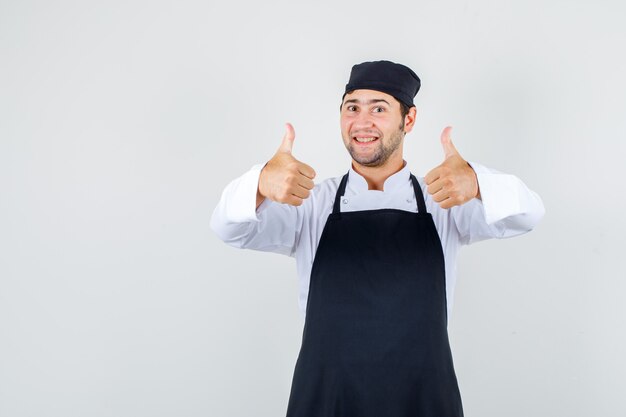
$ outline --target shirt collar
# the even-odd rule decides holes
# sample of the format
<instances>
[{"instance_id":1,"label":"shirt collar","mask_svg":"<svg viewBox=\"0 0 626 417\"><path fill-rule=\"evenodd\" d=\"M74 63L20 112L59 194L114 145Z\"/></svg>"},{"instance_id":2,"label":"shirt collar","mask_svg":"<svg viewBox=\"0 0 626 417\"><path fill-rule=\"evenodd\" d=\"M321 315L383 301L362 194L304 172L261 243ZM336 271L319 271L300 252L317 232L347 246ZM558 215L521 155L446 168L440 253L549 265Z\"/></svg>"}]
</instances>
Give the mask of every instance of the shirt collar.
<instances>
[{"instance_id":1,"label":"shirt collar","mask_svg":"<svg viewBox=\"0 0 626 417\"><path fill-rule=\"evenodd\" d=\"M406 161L403 159L403 168L390 176L385 180L383 187L384 192L392 192L400 188L406 184L406 181L410 181L410 170ZM366 180L363 176L356 172L351 163L348 179L348 186L356 192L371 191L376 191L383 192L379 190L368 190L368 185Z\"/></svg>"}]
</instances>

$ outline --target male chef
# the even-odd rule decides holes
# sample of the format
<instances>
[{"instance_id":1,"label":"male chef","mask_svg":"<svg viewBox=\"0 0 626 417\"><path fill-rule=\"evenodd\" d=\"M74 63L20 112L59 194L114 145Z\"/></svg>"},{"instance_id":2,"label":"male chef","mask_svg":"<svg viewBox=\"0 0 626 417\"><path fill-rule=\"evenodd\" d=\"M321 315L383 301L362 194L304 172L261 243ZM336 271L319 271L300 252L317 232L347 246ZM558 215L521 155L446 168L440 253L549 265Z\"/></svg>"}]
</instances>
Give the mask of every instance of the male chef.
<instances>
[{"instance_id":1,"label":"male chef","mask_svg":"<svg viewBox=\"0 0 626 417\"><path fill-rule=\"evenodd\" d=\"M463 417L463 409L448 338L447 325L453 299L456 257L460 246L485 239L510 237L531 231L545 213L540 197L516 177L464 160L451 141L451 127L444 128L440 138L445 160L422 177L413 175L403 155L404 136L413 129L417 114L413 100L420 88L420 79L409 67L389 61L374 61L353 65L341 102L340 113L341 136L352 161L347 174L314 184L315 169L292 156L294 129L289 123L277 153L264 164L259 164L227 186L211 218L211 227L224 242L236 247L283 253L296 258L300 286L299 305L305 321L300 352L295 367L286 417Z\"/></svg>"}]
</instances>

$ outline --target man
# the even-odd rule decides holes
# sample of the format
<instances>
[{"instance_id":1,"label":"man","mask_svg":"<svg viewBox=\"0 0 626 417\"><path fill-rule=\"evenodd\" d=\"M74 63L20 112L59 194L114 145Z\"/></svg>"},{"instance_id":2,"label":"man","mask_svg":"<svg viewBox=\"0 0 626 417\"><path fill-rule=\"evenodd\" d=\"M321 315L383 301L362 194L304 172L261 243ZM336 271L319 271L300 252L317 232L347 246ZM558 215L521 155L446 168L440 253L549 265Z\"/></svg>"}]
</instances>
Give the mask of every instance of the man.
<instances>
[{"instance_id":1,"label":"man","mask_svg":"<svg viewBox=\"0 0 626 417\"><path fill-rule=\"evenodd\" d=\"M315 170L293 157L294 128L289 124L277 153L265 165L259 164L227 186L212 216L211 226L221 239L232 246L282 253L296 258L300 285L300 307L305 320L301 350L295 367L287 413L287 417L380 417L384 416L459 417L464 415L446 329L455 282L455 264L459 246L484 239L509 237L530 231L545 213L541 199L517 178L464 160L451 141L449 126L443 130L441 141L446 159L419 180L411 174L403 155L403 139L415 124L416 112L413 100L420 87L420 79L409 67L388 61L374 61L353 66L340 109L341 135L353 162L347 174L314 185Z\"/></svg>"}]
</instances>

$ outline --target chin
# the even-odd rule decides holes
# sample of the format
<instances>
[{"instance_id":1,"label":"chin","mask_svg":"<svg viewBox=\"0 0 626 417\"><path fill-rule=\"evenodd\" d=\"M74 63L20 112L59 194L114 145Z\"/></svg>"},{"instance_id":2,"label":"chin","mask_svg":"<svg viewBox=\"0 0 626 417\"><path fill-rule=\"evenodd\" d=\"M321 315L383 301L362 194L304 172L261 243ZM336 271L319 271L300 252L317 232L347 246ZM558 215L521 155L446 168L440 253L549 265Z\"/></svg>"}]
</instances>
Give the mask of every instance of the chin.
<instances>
[{"instance_id":1,"label":"chin","mask_svg":"<svg viewBox=\"0 0 626 417\"><path fill-rule=\"evenodd\" d=\"M383 160L379 157L372 159L365 159L356 157L353 155L351 155L352 159L357 163L360 165L368 167L375 167L383 165L386 161L387 160Z\"/></svg>"}]
</instances>

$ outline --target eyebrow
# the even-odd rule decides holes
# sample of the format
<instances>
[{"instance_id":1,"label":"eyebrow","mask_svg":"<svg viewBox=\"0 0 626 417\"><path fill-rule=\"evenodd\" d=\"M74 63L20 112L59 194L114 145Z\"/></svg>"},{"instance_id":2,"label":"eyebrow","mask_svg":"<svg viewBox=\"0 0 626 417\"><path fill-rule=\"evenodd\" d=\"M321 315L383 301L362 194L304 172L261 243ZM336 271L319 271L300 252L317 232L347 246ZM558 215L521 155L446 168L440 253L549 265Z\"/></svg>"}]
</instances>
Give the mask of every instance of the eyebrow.
<instances>
[{"instance_id":1,"label":"eyebrow","mask_svg":"<svg viewBox=\"0 0 626 417\"><path fill-rule=\"evenodd\" d=\"M389 102L383 99L370 99L369 101L365 102L363 102L357 99L349 99L344 102L343 105L345 105L349 103L358 103L371 104L381 102L383 102L390 106Z\"/></svg>"}]
</instances>

